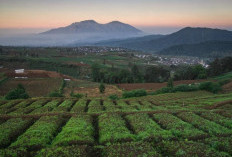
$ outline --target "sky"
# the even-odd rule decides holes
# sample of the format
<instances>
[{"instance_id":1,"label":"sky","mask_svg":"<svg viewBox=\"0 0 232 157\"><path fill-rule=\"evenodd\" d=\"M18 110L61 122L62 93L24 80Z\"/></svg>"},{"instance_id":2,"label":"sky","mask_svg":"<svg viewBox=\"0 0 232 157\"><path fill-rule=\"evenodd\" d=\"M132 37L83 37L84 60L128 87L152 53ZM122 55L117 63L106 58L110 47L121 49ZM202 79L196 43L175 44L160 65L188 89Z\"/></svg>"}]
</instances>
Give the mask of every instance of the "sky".
<instances>
[{"instance_id":1,"label":"sky","mask_svg":"<svg viewBox=\"0 0 232 157\"><path fill-rule=\"evenodd\" d=\"M0 0L0 30L12 30L14 29L36 31L65 26L75 22L92 19L100 23L106 23L117 20L134 26L147 32L161 34L170 33L187 26L196 27L203 27L220 28L232 30L232 0Z\"/></svg>"}]
</instances>

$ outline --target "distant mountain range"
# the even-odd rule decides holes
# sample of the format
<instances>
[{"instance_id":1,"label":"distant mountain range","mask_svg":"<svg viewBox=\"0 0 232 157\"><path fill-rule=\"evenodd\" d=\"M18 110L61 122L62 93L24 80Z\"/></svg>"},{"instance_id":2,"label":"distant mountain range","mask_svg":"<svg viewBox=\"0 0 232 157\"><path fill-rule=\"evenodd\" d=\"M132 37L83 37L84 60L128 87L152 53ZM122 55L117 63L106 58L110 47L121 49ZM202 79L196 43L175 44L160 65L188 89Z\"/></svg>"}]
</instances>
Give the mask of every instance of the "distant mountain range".
<instances>
[{"instance_id":1,"label":"distant mountain range","mask_svg":"<svg viewBox=\"0 0 232 157\"><path fill-rule=\"evenodd\" d=\"M140 30L139 30L132 26L118 21L113 21L109 23L105 24L100 24L93 20L85 20L87 21L76 22L71 24L71 25L64 27L53 29L50 30L42 33L43 34L77 34L75 35L86 33L95 33L112 34L118 33L123 34L127 34L136 35L143 32Z\"/></svg>"},{"instance_id":2,"label":"distant mountain range","mask_svg":"<svg viewBox=\"0 0 232 157\"><path fill-rule=\"evenodd\" d=\"M169 35L161 36L153 35L141 37L115 41L106 41L97 43L97 45L112 46L116 46L138 50L156 53L162 53L162 50L166 49L173 46L187 44L192 44L203 43L209 41L232 41L232 32L230 31L217 29L205 28L194 28L189 27L185 28L180 30L180 31L173 33ZM170 50L169 53L170 55Z\"/></svg>"},{"instance_id":3,"label":"distant mountain range","mask_svg":"<svg viewBox=\"0 0 232 157\"><path fill-rule=\"evenodd\" d=\"M34 41L36 41L36 45L43 46L80 46L93 44L93 43L105 40L118 39L124 39L134 37L139 37L144 35L146 34L142 31L130 25L117 21L113 21L109 23L103 24L97 23L96 21L92 20L85 20L87 21L76 22L69 25L65 27L62 27L49 30L48 31L37 34L37 37L33 37L36 39L30 40L30 42L33 46Z\"/></svg>"},{"instance_id":4,"label":"distant mountain range","mask_svg":"<svg viewBox=\"0 0 232 157\"><path fill-rule=\"evenodd\" d=\"M117 21L113 21L109 23L103 24L98 23L93 20L85 20L87 21L76 22L69 25L65 27L61 27L37 34L33 35L14 37L0 37L0 44L10 46L59 46L67 47L86 46L102 46L119 47L148 52L166 55L178 55L201 56L215 56L232 55L232 31L208 28L195 28L187 27L180 30L174 33L167 35L148 35L142 31L130 25Z\"/></svg>"}]
</instances>

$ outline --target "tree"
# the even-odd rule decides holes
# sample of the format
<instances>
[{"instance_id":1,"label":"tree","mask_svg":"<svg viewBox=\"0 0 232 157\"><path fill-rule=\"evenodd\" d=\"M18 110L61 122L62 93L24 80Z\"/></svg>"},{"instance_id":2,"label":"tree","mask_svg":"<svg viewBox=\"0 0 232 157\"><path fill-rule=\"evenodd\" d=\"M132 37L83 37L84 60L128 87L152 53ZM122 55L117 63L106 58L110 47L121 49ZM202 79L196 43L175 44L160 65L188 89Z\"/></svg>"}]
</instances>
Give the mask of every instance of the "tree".
<instances>
[{"instance_id":1,"label":"tree","mask_svg":"<svg viewBox=\"0 0 232 157\"><path fill-rule=\"evenodd\" d=\"M5 97L7 100L18 99L25 99L29 98L29 96L26 92L25 88L22 86L24 85L18 84L17 88L16 88L12 90L8 93L7 94Z\"/></svg>"},{"instance_id":2,"label":"tree","mask_svg":"<svg viewBox=\"0 0 232 157\"><path fill-rule=\"evenodd\" d=\"M212 76L220 75L221 74L223 69L222 68L221 62L220 59L216 58L211 64L210 62L209 69L209 74Z\"/></svg>"},{"instance_id":3,"label":"tree","mask_svg":"<svg viewBox=\"0 0 232 157\"><path fill-rule=\"evenodd\" d=\"M139 70L137 65L134 64L131 69L132 76L135 83L142 82L143 78L142 80L142 76Z\"/></svg>"},{"instance_id":4,"label":"tree","mask_svg":"<svg viewBox=\"0 0 232 157\"><path fill-rule=\"evenodd\" d=\"M199 65L195 65L193 68L193 71L195 75L194 78L195 79L203 79L207 78L207 73L205 68L200 64L197 64Z\"/></svg>"},{"instance_id":5,"label":"tree","mask_svg":"<svg viewBox=\"0 0 232 157\"><path fill-rule=\"evenodd\" d=\"M102 81L99 86L99 89L100 93L104 93L105 89L105 86Z\"/></svg>"},{"instance_id":6,"label":"tree","mask_svg":"<svg viewBox=\"0 0 232 157\"><path fill-rule=\"evenodd\" d=\"M173 83L173 79L171 78L170 77L167 83L167 87L172 88L174 87Z\"/></svg>"},{"instance_id":7,"label":"tree","mask_svg":"<svg viewBox=\"0 0 232 157\"><path fill-rule=\"evenodd\" d=\"M101 80L100 71L100 65L98 64L94 64L91 66L92 74L93 81L98 82Z\"/></svg>"},{"instance_id":8,"label":"tree","mask_svg":"<svg viewBox=\"0 0 232 157\"><path fill-rule=\"evenodd\" d=\"M145 75L145 80L147 83L156 82L162 82L167 81L170 76L170 71L162 67L154 66L150 66L146 68Z\"/></svg>"},{"instance_id":9,"label":"tree","mask_svg":"<svg viewBox=\"0 0 232 157\"><path fill-rule=\"evenodd\" d=\"M218 59L219 58L215 59L212 63L210 63L208 71L208 74L211 76L215 76L225 73L232 71L232 57L224 57L226 58Z\"/></svg>"}]
</instances>

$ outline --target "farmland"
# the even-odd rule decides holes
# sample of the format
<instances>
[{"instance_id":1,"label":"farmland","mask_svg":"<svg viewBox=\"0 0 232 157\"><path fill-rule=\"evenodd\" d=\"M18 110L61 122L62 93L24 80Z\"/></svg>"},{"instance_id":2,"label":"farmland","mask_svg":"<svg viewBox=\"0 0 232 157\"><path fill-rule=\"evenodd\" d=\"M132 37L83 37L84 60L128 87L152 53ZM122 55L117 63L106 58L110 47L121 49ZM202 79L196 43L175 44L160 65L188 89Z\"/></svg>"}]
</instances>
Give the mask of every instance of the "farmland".
<instances>
[{"instance_id":1,"label":"farmland","mask_svg":"<svg viewBox=\"0 0 232 157\"><path fill-rule=\"evenodd\" d=\"M203 91L195 92L162 94L137 98L123 99L113 101L108 99L92 98L77 99L71 98L33 98L25 100L14 100L10 101L4 100L0 100L0 148L0 156L95 156L99 157L132 156L152 156L156 157L169 156L209 156L222 157L231 156L232 140L232 94L214 94Z\"/></svg>"},{"instance_id":2,"label":"farmland","mask_svg":"<svg viewBox=\"0 0 232 157\"><path fill-rule=\"evenodd\" d=\"M0 80L4 80L0 85L1 90L0 91L0 96L4 96L10 91L16 88L18 84L22 84L28 93L30 97L45 97L49 95L49 93L54 92L52 91L57 91L61 85L63 79L70 79L70 81L67 81L63 91L64 96L69 97L71 92L78 93L85 95L89 97L107 97L112 94L122 95L120 94L123 92L114 85L106 85L106 89L104 94L99 93L98 87L100 83L93 82L86 80L75 79L75 78L55 72L51 71L39 70L27 70L23 73L16 74L12 69L3 68L1 69L0 70L0 75L2 71L2 74ZM5 75L6 77L3 76Z\"/></svg>"},{"instance_id":3,"label":"farmland","mask_svg":"<svg viewBox=\"0 0 232 157\"><path fill-rule=\"evenodd\" d=\"M117 86L121 89L131 91L129 90L141 89L145 89L149 91L155 91L161 88L166 87L167 83L165 82L163 83L142 83L126 84L118 84ZM183 80L179 81L175 81L174 84L175 85L187 84L198 83L206 81L207 80Z\"/></svg>"}]
</instances>

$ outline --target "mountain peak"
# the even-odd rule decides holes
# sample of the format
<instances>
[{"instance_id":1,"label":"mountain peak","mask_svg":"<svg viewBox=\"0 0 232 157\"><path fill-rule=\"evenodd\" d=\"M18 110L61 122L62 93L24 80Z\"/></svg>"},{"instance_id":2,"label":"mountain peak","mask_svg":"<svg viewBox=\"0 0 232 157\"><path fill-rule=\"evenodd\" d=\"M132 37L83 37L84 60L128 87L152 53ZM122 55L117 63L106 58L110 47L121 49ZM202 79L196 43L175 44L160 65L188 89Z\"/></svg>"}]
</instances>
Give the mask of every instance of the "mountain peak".
<instances>
[{"instance_id":1,"label":"mountain peak","mask_svg":"<svg viewBox=\"0 0 232 157\"><path fill-rule=\"evenodd\" d=\"M70 25L86 24L86 23L89 24L98 24L96 21L92 20L83 20L85 21L75 22Z\"/></svg>"},{"instance_id":2,"label":"mountain peak","mask_svg":"<svg viewBox=\"0 0 232 157\"><path fill-rule=\"evenodd\" d=\"M85 21L81 21L80 23L98 23L94 20L83 20Z\"/></svg>"},{"instance_id":3,"label":"mountain peak","mask_svg":"<svg viewBox=\"0 0 232 157\"><path fill-rule=\"evenodd\" d=\"M125 24L119 21L113 21L107 24Z\"/></svg>"},{"instance_id":4,"label":"mountain peak","mask_svg":"<svg viewBox=\"0 0 232 157\"><path fill-rule=\"evenodd\" d=\"M86 21L75 22L68 26L50 30L50 31L45 32L42 34L56 34L54 35L61 34L80 34L85 33L92 34L96 33L112 35L116 35L121 34L122 37L129 36L138 36L138 35L143 32L130 25L117 21L113 21L109 23L105 24L100 24L93 20L84 20Z\"/></svg>"}]
</instances>

